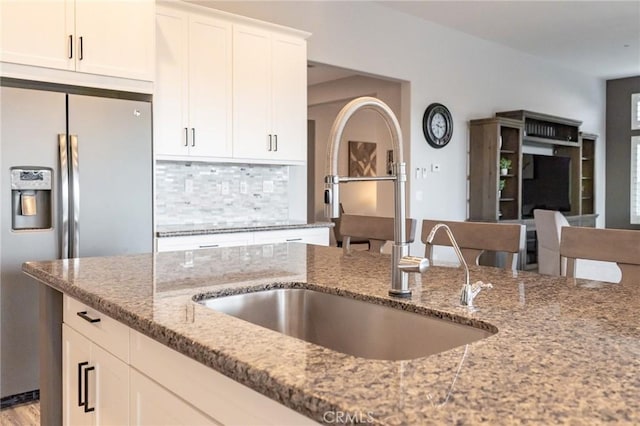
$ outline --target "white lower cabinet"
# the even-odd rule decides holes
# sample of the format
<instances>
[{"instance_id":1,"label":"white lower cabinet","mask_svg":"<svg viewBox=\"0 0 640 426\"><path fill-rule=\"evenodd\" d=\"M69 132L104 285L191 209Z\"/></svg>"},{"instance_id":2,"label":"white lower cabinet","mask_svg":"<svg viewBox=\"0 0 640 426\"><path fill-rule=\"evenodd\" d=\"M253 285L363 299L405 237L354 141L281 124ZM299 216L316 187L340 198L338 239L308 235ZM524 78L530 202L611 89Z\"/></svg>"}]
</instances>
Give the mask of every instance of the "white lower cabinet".
<instances>
[{"instance_id":1,"label":"white lower cabinet","mask_svg":"<svg viewBox=\"0 0 640 426\"><path fill-rule=\"evenodd\" d=\"M174 426L188 425L192 426L207 425L220 425L216 421L205 415L165 388L149 378L131 368L130 385L131 401L130 410L131 416L130 425L147 426L167 425Z\"/></svg>"},{"instance_id":2,"label":"white lower cabinet","mask_svg":"<svg viewBox=\"0 0 640 426\"><path fill-rule=\"evenodd\" d=\"M62 331L63 347L63 425L70 425L142 425L156 426L161 425L304 425L316 423L300 414L217 372L171 349L111 318L65 295Z\"/></svg>"},{"instance_id":3,"label":"white lower cabinet","mask_svg":"<svg viewBox=\"0 0 640 426\"><path fill-rule=\"evenodd\" d=\"M176 351L167 347L136 331L131 330L131 366L143 376L152 377L156 385L180 400L168 402L174 404L182 410L190 412L196 420L193 424L198 424L197 418L211 421L204 424L284 426L288 425L303 426L317 423L286 407ZM164 398L157 402L147 401L147 404L154 407L163 404ZM203 417L195 417L199 410ZM181 424L192 424L184 420ZM186 406L179 403L184 400Z\"/></svg>"},{"instance_id":4,"label":"white lower cabinet","mask_svg":"<svg viewBox=\"0 0 640 426\"><path fill-rule=\"evenodd\" d=\"M207 248L226 247L256 244L270 244L292 242L296 242L327 246L329 245L329 228L325 227L319 227L315 228L308 228L266 231L244 232L221 234L190 236L157 238L156 248L158 252L172 251L177 250L194 250Z\"/></svg>"},{"instance_id":5,"label":"white lower cabinet","mask_svg":"<svg viewBox=\"0 0 640 426\"><path fill-rule=\"evenodd\" d=\"M159 238L157 240L157 251L162 252L166 251L185 250L192 250L210 248L238 246L248 245L253 243L253 235L249 232L241 232L238 233L190 236Z\"/></svg>"},{"instance_id":6,"label":"white lower cabinet","mask_svg":"<svg viewBox=\"0 0 640 426\"><path fill-rule=\"evenodd\" d=\"M328 228L307 228L309 229L295 230L286 230L266 231L254 232L254 244L268 244L273 243L296 242L319 245L328 246L329 242Z\"/></svg>"},{"instance_id":7,"label":"white lower cabinet","mask_svg":"<svg viewBox=\"0 0 640 426\"><path fill-rule=\"evenodd\" d=\"M67 325L63 323L63 425L123 425L128 424L129 418L128 408L129 402L129 366L124 362L113 355Z\"/></svg>"}]
</instances>

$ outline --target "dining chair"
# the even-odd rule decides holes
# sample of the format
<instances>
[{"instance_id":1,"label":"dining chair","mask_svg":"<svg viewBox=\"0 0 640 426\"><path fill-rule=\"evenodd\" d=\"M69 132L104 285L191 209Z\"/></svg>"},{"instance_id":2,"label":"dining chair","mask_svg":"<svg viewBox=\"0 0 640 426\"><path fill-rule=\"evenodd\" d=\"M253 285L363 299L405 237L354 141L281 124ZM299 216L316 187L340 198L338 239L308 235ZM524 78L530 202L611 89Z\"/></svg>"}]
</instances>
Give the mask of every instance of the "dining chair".
<instances>
[{"instance_id":1,"label":"dining chair","mask_svg":"<svg viewBox=\"0 0 640 426\"><path fill-rule=\"evenodd\" d=\"M343 235L341 229L342 219L340 218L344 215L345 211L342 203L339 204L340 212L340 217L336 218L332 218L331 220L334 224L333 230L336 243L337 247L343 247ZM370 244L368 239L361 238L363 239L351 239L350 244L367 244L368 248L370 248Z\"/></svg>"},{"instance_id":2,"label":"dining chair","mask_svg":"<svg viewBox=\"0 0 640 426\"><path fill-rule=\"evenodd\" d=\"M564 227L561 232L560 255L566 262L562 269L562 275L576 277L576 259L583 259L596 261L615 262L622 273L620 283L625 284L640 284L640 231L636 230L577 227Z\"/></svg>"},{"instance_id":3,"label":"dining chair","mask_svg":"<svg viewBox=\"0 0 640 426\"><path fill-rule=\"evenodd\" d=\"M444 233L437 234L431 243L427 243L427 238L432 228L439 223L445 223L451 230L466 262L471 265L478 265L478 259L485 251L498 252L504 252L507 256L504 268L513 270L517 269L519 254L524 253L525 235L525 225L516 224L458 221L423 220L421 239L425 246L425 255L433 265L433 246L437 245L444 246L452 246L451 242Z\"/></svg>"},{"instance_id":4,"label":"dining chair","mask_svg":"<svg viewBox=\"0 0 640 426\"><path fill-rule=\"evenodd\" d=\"M561 272L560 247L560 237L562 228L571 226L563 214L557 211L540 209L533 210L537 239L537 254L538 272L541 274L559 276Z\"/></svg>"},{"instance_id":5,"label":"dining chair","mask_svg":"<svg viewBox=\"0 0 640 426\"><path fill-rule=\"evenodd\" d=\"M385 217L345 214L341 216L341 227L340 231L343 239L343 251L350 252L352 241L366 239L369 243L369 252L380 253L384 244L388 241L394 241L394 218L390 217ZM414 242L417 225L417 220L408 218L406 220L406 241L410 243Z\"/></svg>"}]
</instances>

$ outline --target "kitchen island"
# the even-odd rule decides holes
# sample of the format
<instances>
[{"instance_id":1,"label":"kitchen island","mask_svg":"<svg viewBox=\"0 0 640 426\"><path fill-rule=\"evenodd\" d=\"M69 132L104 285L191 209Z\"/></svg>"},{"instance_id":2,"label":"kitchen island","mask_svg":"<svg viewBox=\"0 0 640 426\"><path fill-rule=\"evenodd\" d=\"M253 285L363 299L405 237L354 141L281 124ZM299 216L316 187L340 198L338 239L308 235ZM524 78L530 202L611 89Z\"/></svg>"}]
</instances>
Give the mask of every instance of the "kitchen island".
<instances>
[{"instance_id":1,"label":"kitchen island","mask_svg":"<svg viewBox=\"0 0 640 426\"><path fill-rule=\"evenodd\" d=\"M494 284L477 297L475 312L457 305L463 271L458 268L431 267L424 275L411 277L412 299L399 300L388 297L390 257L361 252L346 256L340 249L292 243L267 246L246 246L194 251L25 263L22 270L41 282L117 320L140 333L316 421L333 423L340 413L349 413L349 419L386 424L504 424L521 423L544 424L596 424L608 422L635 424L640 423L640 285L626 286L483 267L471 267L471 279ZM404 361L371 360L346 355L272 331L215 311L192 301L195 295L233 293L272 287L302 286L394 306L399 309L427 311L454 321L498 329L496 335L428 357Z\"/></svg>"}]
</instances>

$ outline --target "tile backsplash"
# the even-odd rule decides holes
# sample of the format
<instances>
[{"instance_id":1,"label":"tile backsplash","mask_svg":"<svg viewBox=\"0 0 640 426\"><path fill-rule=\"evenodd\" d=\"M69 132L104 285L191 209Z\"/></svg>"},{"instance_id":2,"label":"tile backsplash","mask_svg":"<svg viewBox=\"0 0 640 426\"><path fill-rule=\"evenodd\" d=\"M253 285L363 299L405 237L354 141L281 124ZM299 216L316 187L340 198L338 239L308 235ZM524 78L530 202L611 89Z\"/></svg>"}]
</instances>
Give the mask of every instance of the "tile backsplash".
<instances>
[{"instance_id":1,"label":"tile backsplash","mask_svg":"<svg viewBox=\"0 0 640 426\"><path fill-rule=\"evenodd\" d=\"M156 161L156 225L167 225L200 223L226 225L251 221L288 219L289 173L289 166L276 165L209 163L166 161Z\"/></svg>"}]
</instances>

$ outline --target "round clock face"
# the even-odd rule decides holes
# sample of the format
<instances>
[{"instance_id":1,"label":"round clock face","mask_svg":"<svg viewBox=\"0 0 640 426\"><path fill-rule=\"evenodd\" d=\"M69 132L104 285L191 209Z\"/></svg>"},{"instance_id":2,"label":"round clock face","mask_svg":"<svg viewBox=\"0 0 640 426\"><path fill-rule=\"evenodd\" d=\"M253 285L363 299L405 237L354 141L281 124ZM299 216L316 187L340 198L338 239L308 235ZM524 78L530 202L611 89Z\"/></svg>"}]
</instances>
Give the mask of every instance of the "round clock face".
<instances>
[{"instance_id":1,"label":"round clock face","mask_svg":"<svg viewBox=\"0 0 640 426\"><path fill-rule=\"evenodd\" d=\"M451 114L447 108L443 105L438 103L432 103L425 111L423 118L423 130L425 138L430 145L436 148L441 148L447 145L451 139L453 130L453 123Z\"/></svg>"}]
</instances>

